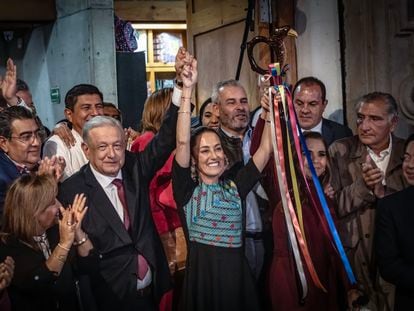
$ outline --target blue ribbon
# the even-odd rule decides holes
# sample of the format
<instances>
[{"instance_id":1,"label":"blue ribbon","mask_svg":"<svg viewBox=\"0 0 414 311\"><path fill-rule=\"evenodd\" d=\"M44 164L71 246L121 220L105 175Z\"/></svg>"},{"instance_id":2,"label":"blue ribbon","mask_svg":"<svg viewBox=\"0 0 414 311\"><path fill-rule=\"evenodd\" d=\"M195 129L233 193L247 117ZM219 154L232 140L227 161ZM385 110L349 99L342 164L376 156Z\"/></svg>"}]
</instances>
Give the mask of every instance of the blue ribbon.
<instances>
[{"instance_id":1,"label":"blue ribbon","mask_svg":"<svg viewBox=\"0 0 414 311\"><path fill-rule=\"evenodd\" d=\"M338 233L334 223L327 203L325 197L324 192L322 188L314 167L309 151L307 147L305 139L302 133L302 131L298 126L301 144L304 152L312 175L312 179L314 183L321 205L329 226L330 231L333 237L335 244L340 256L349 280L351 284L355 284L356 280L351 267L348 259L346 255Z\"/></svg>"}]
</instances>

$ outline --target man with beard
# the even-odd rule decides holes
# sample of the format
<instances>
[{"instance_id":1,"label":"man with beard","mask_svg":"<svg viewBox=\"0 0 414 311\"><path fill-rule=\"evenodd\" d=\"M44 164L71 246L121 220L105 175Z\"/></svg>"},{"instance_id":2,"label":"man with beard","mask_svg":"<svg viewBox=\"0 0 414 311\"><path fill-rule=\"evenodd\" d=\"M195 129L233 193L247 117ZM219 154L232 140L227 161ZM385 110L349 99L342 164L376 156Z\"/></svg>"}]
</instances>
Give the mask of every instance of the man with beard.
<instances>
[{"instance_id":1,"label":"man with beard","mask_svg":"<svg viewBox=\"0 0 414 311\"><path fill-rule=\"evenodd\" d=\"M229 174L234 177L239 169L247 163L250 158L250 151L252 130L249 127L249 106L247 96L244 88L237 80L226 80L218 83L213 89L212 98L212 102L216 104L218 108L220 117L220 126L218 131L227 157ZM263 225L261 215L261 211L267 207L267 202L263 197L267 198L261 185L257 184L255 188L250 192L246 198L245 204L246 208L246 223L245 246L246 256L250 267L257 280L262 271L264 260Z\"/></svg>"}]
</instances>

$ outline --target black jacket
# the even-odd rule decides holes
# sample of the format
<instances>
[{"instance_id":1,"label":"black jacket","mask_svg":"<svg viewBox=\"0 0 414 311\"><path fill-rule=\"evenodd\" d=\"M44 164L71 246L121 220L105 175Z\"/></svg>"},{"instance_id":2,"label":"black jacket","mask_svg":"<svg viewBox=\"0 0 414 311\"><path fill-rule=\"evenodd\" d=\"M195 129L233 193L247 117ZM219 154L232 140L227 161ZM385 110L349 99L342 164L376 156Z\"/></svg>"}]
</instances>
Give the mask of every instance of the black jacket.
<instances>
[{"instance_id":1,"label":"black jacket","mask_svg":"<svg viewBox=\"0 0 414 311\"><path fill-rule=\"evenodd\" d=\"M332 144L335 141L342 138L354 136L351 130L346 126L328 119L322 118L322 135L324 139L328 146Z\"/></svg>"},{"instance_id":2,"label":"black jacket","mask_svg":"<svg viewBox=\"0 0 414 311\"><path fill-rule=\"evenodd\" d=\"M394 311L403 310L412 310L414 303L414 225L414 210L413 206L414 198L414 185L410 187L385 197L378 202L376 218L376 228L375 249L381 276L387 281L396 286L395 301Z\"/></svg>"},{"instance_id":3,"label":"black jacket","mask_svg":"<svg viewBox=\"0 0 414 311\"><path fill-rule=\"evenodd\" d=\"M12 310L54 311L61 310L74 311L79 310L76 290L73 264L73 250L69 255L59 276L57 276L46 267L46 260L41 250L37 250L22 242L18 239L10 236L5 243L0 243L0 260L3 261L6 256L11 256L15 262L15 269L13 278L11 284L8 288L8 292L11 302ZM47 235L51 251L56 247L59 240L58 226L55 226L47 231Z\"/></svg>"},{"instance_id":4,"label":"black jacket","mask_svg":"<svg viewBox=\"0 0 414 311\"><path fill-rule=\"evenodd\" d=\"M88 235L95 249L90 256L78 259L79 266L82 272L89 274L93 294L99 310L136 310L137 284L137 253L142 254L151 266L153 295L154 301L157 303L170 286L170 274L161 243L152 219L149 203L149 183L157 170L163 165L175 147L175 142L177 107L172 104L170 110L159 132L143 151L135 154L127 152L122 172L131 225L130 232L127 231L106 194L96 179L92 172L89 164L82 167L80 171L69 178L59 187L59 197L62 203L69 204L77 193L86 193L88 210L82 224L82 228Z\"/></svg>"}]
</instances>

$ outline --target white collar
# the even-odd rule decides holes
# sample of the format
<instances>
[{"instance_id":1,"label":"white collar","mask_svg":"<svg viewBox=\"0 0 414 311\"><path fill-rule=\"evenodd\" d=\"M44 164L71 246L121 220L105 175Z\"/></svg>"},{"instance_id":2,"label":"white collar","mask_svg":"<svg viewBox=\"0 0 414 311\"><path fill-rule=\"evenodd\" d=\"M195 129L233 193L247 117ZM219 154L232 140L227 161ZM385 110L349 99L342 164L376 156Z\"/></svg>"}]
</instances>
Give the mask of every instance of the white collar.
<instances>
[{"instance_id":1,"label":"white collar","mask_svg":"<svg viewBox=\"0 0 414 311\"><path fill-rule=\"evenodd\" d=\"M123 179L122 176L122 171L120 170L117 175L116 177L108 176L104 175L99 172L89 163L89 165L93 174L103 189L107 188L107 187L112 185L112 181L115 179Z\"/></svg>"},{"instance_id":2,"label":"white collar","mask_svg":"<svg viewBox=\"0 0 414 311\"><path fill-rule=\"evenodd\" d=\"M367 146L367 150L370 156L374 159L383 160L386 156L390 155L390 154L392 150L392 136L390 133L389 143L388 147L380 152L378 156L369 146Z\"/></svg>"},{"instance_id":3,"label":"white collar","mask_svg":"<svg viewBox=\"0 0 414 311\"><path fill-rule=\"evenodd\" d=\"M322 134L322 118L321 121L314 127L309 130L305 130L302 128L301 127L302 131L302 132L307 131L317 132L321 134Z\"/></svg>"}]
</instances>

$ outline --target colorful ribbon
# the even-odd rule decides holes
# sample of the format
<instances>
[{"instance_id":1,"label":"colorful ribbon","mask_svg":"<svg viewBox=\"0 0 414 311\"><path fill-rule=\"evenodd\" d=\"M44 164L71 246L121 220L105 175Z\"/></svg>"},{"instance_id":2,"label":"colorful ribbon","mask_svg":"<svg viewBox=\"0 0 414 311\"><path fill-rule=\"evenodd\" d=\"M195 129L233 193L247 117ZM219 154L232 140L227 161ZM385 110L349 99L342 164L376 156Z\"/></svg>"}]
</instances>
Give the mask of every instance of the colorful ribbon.
<instances>
[{"instance_id":1,"label":"colorful ribbon","mask_svg":"<svg viewBox=\"0 0 414 311\"><path fill-rule=\"evenodd\" d=\"M271 129L272 143L274 155L275 169L277 178L281 193L281 198L287 229L293 252L293 254L302 290L302 300L307 296L308 287L304 270L300 254L299 249L294 230L293 225L290 214L288 210L288 206L286 196L283 194L288 193L288 188L287 190L285 184L283 181L282 172L279 154L279 150L277 145L277 141L281 139L280 136L277 140L276 135L276 128L274 114L275 116L274 107L272 101L272 96L271 89L269 89L270 111L271 116L270 120L271 124Z\"/></svg>"},{"instance_id":2,"label":"colorful ribbon","mask_svg":"<svg viewBox=\"0 0 414 311\"><path fill-rule=\"evenodd\" d=\"M308 164L312 174L312 179L314 183L324 214L329 226L330 231L334 240L337 251L338 251L346 272L349 280L351 284L355 284L356 280L351 267L348 259L346 255L338 233L332 218L325 196L314 167L312 161L311 157L301 130L299 128L299 134L303 149L308 162Z\"/></svg>"},{"instance_id":3,"label":"colorful ribbon","mask_svg":"<svg viewBox=\"0 0 414 311\"><path fill-rule=\"evenodd\" d=\"M320 281L315 268L312 261L308 248L303 236L296 214L288 188L286 169L285 158L282 152L278 152L281 174L285 192L287 206L287 210L290 215L291 220L299 247L303 257L309 273L315 285L319 288L326 292L326 290ZM280 122L281 118L279 112L279 105L278 101L274 101L274 115L276 134L276 140L279 150L283 150L283 144L282 127ZM283 90L283 87L279 86L279 91ZM285 95L283 91L281 95ZM291 146L287 146L288 150ZM283 96L282 99L283 102ZM283 198L283 192L282 195Z\"/></svg>"},{"instance_id":4,"label":"colorful ribbon","mask_svg":"<svg viewBox=\"0 0 414 311\"><path fill-rule=\"evenodd\" d=\"M282 74L278 63L269 65L269 70L273 79L273 85L276 85L282 98L281 116L279 112L279 106L276 101L272 106L272 94L269 89L269 94L271 114L272 132L277 134L271 135L274 141L276 138L277 148L274 142L275 161L277 160L276 168L279 184L284 188L281 188L282 200L282 204L284 208L286 223L289 221L299 242L300 250L304 258L310 274L316 286L324 290L315 270L309 254L304 235L304 231L302 215L302 209L300 201L297 176L295 169L294 160L289 132L293 137L294 144L300 170L312 205L316 210L321 222L324 232L332 237L334 246L340 256L349 280L353 284L355 284L355 278L346 255L333 220L321 186L315 170L301 130L298 124L297 118L290 95L289 89L282 86ZM296 206L298 216L296 217L289 191L287 177L285 169L285 158L280 151L287 149L287 156L289 163L290 175ZM304 169L301 146L307 159L312 174L312 178L317 194L317 200L312 194ZM286 144L284 149L281 121L281 117L286 123ZM300 265L302 265L301 258L295 258L299 275L301 277ZM298 244L292 239L291 234L288 230L294 254ZM320 213L318 206L319 202L325 217ZM306 279L304 281L300 278L303 290ZM285 100L285 88L287 92L287 106ZM291 215L286 219L286 210ZM285 199L283 194L287 194ZM295 134L299 132L299 136Z\"/></svg>"}]
</instances>

